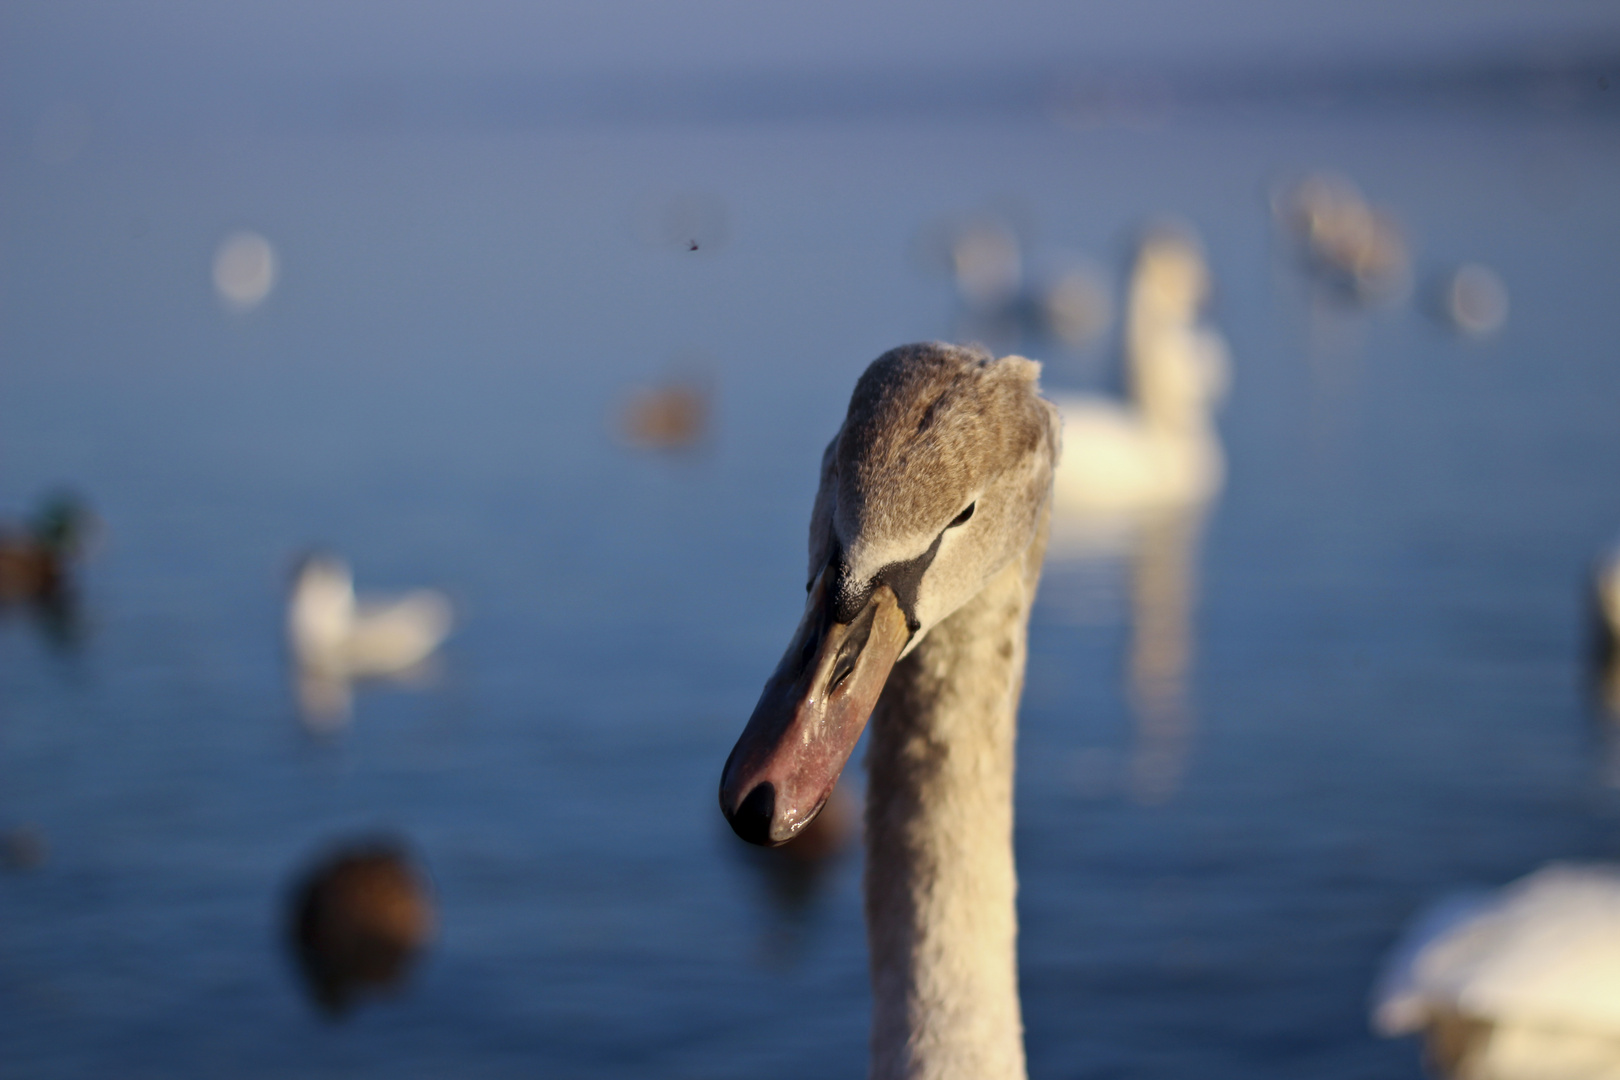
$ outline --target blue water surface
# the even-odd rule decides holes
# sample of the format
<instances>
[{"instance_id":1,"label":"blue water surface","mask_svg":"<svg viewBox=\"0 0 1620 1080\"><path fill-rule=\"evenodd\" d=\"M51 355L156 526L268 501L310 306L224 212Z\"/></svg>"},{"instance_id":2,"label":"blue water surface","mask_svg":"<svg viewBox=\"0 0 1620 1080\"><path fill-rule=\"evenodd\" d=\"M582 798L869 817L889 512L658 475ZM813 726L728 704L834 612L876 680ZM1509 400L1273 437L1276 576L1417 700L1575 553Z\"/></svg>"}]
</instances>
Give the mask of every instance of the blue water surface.
<instances>
[{"instance_id":1,"label":"blue water surface","mask_svg":"<svg viewBox=\"0 0 1620 1080\"><path fill-rule=\"evenodd\" d=\"M1418 1047L1369 1032L1365 1003L1380 957L1415 910L1452 887L1506 882L1552 859L1620 856L1620 815L1583 674L1583 574L1620 523L1620 126L1602 114L1272 106L1182 115L1150 129L1071 130L1045 117L515 129L250 130L95 140L66 163L15 151L0 162L0 503L16 515L59 483L86 494L105 526L84 574L85 642L63 650L15 610L0 621L0 828L33 828L49 847L41 865L0 872L0 1061L7 1076L813 1077L863 1074L868 1009L857 852L833 865L808 898L786 904L718 817L718 770L798 617L816 465L860 370L886 347L956 332L952 290L917 257L917 236L939 217L990 208L1023 221L1028 242L1121 264L1135 229L1163 213L1193 222L1206 240L1236 379L1222 419L1231 479L1202 531L1187 708L1170 736L1143 728L1125 688L1131 609L1125 560L1054 561L1033 617L1017 791L1022 980L1031 1074L1038 1077L1419 1077ZM383 831L408 837L435 880L443 930L407 988L334 1024L307 1002L282 943L284 893L304 861L336 838ZM314 543L347 554L364 589L436 584L455 596L462 623L427 686L363 688L350 726L323 738L300 726L281 644L282 596L293 558ZM1267 204L1278 185L1320 166L1344 171L1407 229L1419 289L1410 303L1360 313L1316 298L1299 279ZM698 447L670 456L626 447L616 419L634 385L694 374L713 389L713 424ZM1425 314L1429 284L1465 259L1494 266L1512 295L1509 322L1493 340L1464 341ZM264 233L281 258L276 290L246 315L223 310L208 279L215 245L239 227ZM695 193L724 209L724 228L697 250L647 236L646 215ZM1082 354L1030 340L1053 387L1110 386L1113 338ZM1146 792L1133 778L1149 753L1171 756L1173 781Z\"/></svg>"}]
</instances>

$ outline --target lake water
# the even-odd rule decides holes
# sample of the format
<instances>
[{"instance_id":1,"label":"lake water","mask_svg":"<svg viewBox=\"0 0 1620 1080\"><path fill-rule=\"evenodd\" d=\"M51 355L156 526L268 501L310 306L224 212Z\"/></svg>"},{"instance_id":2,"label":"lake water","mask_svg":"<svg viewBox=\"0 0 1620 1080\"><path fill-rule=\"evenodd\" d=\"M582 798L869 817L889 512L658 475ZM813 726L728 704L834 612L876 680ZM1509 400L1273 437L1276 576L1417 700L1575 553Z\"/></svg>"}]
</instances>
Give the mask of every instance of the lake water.
<instances>
[{"instance_id":1,"label":"lake water","mask_svg":"<svg viewBox=\"0 0 1620 1080\"><path fill-rule=\"evenodd\" d=\"M0 505L19 515L47 488L68 483L92 501L105 532L84 573L84 643L56 648L18 611L0 620L0 826L44 838L44 861L0 872L0 1056L6 1076L805 1077L864 1074L868 1004L857 851L788 903L724 826L714 802L719 768L797 620L815 467L860 370L887 347L957 331L950 283L920 271L916 237L943 216L994 207L1022 221L1037 249L1074 248L1118 268L1136 227L1167 212L1196 224L1207 245L1236 380L1221 419L1231 479L1177 573L1198 582L1179 602L1191 654L1174 707L1155 714L1127 691L1134 594L1128 557L1053 560L1034 613L1017 791L1022 983L1034 1077L1418 1077L1418 1046L1369 1033L1365 999L1381 956L1413 911L1452 888L1509 881L1553 859L1620 857L1620 814L1583 675L1583 573L1620 526L1620 124L1606 114L1274 108L1178 115L1159 128L1074 131L1044 118L473 131L248 132L94 141L65 163L13 149L0 165ZM383 831L410 840L436 882L442 932L405 989L334 1024L309 1004L281 942L284 893L304 863L334 840ZM350 726L322 737L301 726L280 638L284 587L294 557L314 543L348 555L363 589L435 584L455 596L462 623L426 685L362 688ZM1361 314L1313 301L1269 221L1268 192L1319 166L1342 170L1407 227L1419 290L1413 303ZM703 379L715 395L711 431L694 450L665 456L623 446L615 419L634 386L679 375ZM1466 259L1494 266L1512 294L1507 326L1487 342L1462 341L1423 311L1434 275ZM208 279L216 244L240 227L264 233L281 259L278 286L256 311L223 311ZM1077 355L1031 341L1052 388L1112 384L1115 338ZM668 206L709 207L698 251L656 233Z\"/></svg>"}]
</instances>

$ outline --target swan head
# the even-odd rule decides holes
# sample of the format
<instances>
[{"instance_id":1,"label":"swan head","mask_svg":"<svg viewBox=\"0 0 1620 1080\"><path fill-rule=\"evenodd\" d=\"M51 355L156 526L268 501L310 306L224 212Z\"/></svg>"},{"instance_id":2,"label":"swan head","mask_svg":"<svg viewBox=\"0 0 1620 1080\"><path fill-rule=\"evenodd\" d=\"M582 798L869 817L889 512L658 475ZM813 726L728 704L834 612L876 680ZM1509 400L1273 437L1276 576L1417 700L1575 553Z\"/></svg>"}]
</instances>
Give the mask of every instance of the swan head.
<instances>
[{"instance_id":1,"label":"swan head","mask_svg":"<svg viewBox=\"0 0 1620 1080\"><path fill-rule=\"evenodd\" d=\"M355 608L355 598L350 568L341 558L327 552L311 552L300 558L294 570L288 605L287 628L294 655L303 664L316 667L335 666L352 627Z\"/></svg>"},{"instance_id":2,"label":"swan head","mask_svg":"<svg viewBox=\"0 0 1620 1080\"><path fill-rule=\"evenodd\" d=\"M1190 325L1198 319L1210 297L1211 281L1202 246L1195 232L1188 226L1166 221L1155 224L1143 234L1132 271L1131 299L1133 318Z\"/></svg>"},{"instance_id":3,"label":"swan head","mask_svg":"<svg viewBox=\"0 0 1620 1080\"><path fill-rule=\"evenodd\" d=\"M1060 431L1056 409L1038 394L1039 364L1019 357L997 358L978 350L928 343L894 349L874 362L857 383L844 424L823 455L820 485L812 512L806 610L791 643L764 691L721 776L721 808L740 837L772 846L793 839L814 817L830 794L895 664L1034 542L1050 493Z\"/></svg>"},{"instance_id":4,"label":"swan head","mask_svg":"<svg viewBox=\"0 0 1620 1080\"><path fill-rule=\"evenodd\" d=\"M1211 293L1211 279L1199 240L1190 227L1163 221L1144 234L1133 270L1127 343L1131 395L1149 421L1162 431L1185 433L1205 431L1226 390L1229 379L1229 363L1224 340L1216 330L1198 325Z\"/></svg>"}]
</instances>

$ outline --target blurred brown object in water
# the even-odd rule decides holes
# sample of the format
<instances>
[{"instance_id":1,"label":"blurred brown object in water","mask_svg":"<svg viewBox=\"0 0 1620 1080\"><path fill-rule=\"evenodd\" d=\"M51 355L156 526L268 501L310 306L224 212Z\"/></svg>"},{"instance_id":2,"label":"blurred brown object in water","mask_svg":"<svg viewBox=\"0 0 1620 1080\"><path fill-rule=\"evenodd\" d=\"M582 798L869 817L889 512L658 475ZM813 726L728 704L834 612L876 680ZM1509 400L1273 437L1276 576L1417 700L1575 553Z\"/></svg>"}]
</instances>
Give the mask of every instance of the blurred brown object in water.
<instances>
[{"instance_id":1,"label":"blurred brown object in water","mask_svg":"<svg viewBox=\"0 0 1620 1080\"><path fill-rule=\"evenodd\" d=\"M856 812L852 798L846 794L842 786L837 786L820 812L803 830L798 836L781 847L773 850L786 859L800 863L822 863L842 853L857 833Z\"/></svg>"},{"instance_id":2,"label":"blurred brown object in water","mask_svg":"<svg viewBox=\"0 0 1620 1080\"><path fill-rule=\"evenodd\" d=\"M746 855L762 868L772 897L786 914L803 909L815 894L825 871L845 853L859 833L857 805L840 784L836 787L819 814L793 839L778 847L762 848L746 845L743 849Z\"/></svg>"},{"instance_id":3,"label":"blurred brown object in water","mask_svg":"<svg viewBox=\"0 0 1620 1080\"><path fill-rule=\"evenodd\" d=\"M434 936L436 916L427 878L401 846L386 840L347 844L320 859L300 880L291 894L290 939L313 998L333 1018L344 1015L365 991L384 992L402 987L416 957Z\"/></svg>"},{"instance_id":4,"label":"blurred brown object in water","mask_svg":"<svg viewBox=\"0 0 1620 1080\"><path fill-rule=\"evenodd\" d=\"M64 595L71 588L71 565L82 552L95 519L80 500L68 494L58 494L44 501L32 521L23 526L0 522L0 603L51 602Z\"/></svg>"},{"instance_id":5,"label":"blurred brown object in water","mask_svg":"<svg viewBox=\"0 0 1620 1080\"><path fill-rule=\"evenodd\" d=\"M673 383L668 385L635 389L621 416L621 433L630 444L646 449L671 450L690 447L702 438L708 426L709 396L707 390L693 383Z\"/></svg>"},{"instance_id":6,"label":"blurred brown object in water","mask_svg":"<svg viewBox=\"0 0 1620 1080\"><path fill-rule=\"evenodd\" d=\"M819 814L792 840L774 849L745 843L726 828L727 843L760 883L769 918L761 940L760 960L769 968L784 969L794 966L805 952L825 881L849 852L860 833L860 802L838 784Z\"/></svg>"}]
</instances>

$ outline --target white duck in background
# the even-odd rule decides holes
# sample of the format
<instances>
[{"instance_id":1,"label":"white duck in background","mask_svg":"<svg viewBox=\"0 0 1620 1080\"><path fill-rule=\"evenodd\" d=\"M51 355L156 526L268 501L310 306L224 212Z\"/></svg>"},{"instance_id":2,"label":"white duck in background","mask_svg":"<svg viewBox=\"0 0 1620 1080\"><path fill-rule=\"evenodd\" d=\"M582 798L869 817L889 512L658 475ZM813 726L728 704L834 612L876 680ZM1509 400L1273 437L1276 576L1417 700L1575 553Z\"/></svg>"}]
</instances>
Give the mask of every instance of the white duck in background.
<instances>
[{"instance_id":1,"label":"white duck in background","mask_svg":"<svg viewBox=\"0 0 1620 1080\"><path fill-rule=\"evenodd\" d=\"M362 600L356 598L351 571L345 561L328 554L306 555L297 568L288 604L287 625L289 645L297 670L299 696L307 718L318 726L336 726L348 718L350 702L349 685L353 680L403 675L422 665L445 639L454 621L449 598L434 590L417 590L395 597Z\"/></svg>"},{"instance_id":2,"label":"white duck in background","mask_svg":"<svg viewBox=\"0 0 1620 1080\"><path fill-rule=\"evenodd\" d=\"M1211 286L1199 242L1189 230L1162 226L1149 233L1138 252L1131 280L1125 340L1127 401L1082 394L1050 394L1063 417L1063 453L1055 478L1056 510L1107 513L1204 502L1221 488L1225 476L1224 457L1212 418L1229 382L1228 352L1222 335L1198 321Z\"/></svg>"},{"instance_id":3,"label":"white duck in background","mask_svg":"<svg viewBox=\"0 0 1620 1080\"><path fill-rule=\"evenodd\" d=\"M1392 952L1374 995L1372 1022L1379 1034L1394 1035L1425 1032L1429 1057L1447 1077L1470 1080L1620 1080L1620 866L1554 863L1496 892L1450 899L1420 918Z\"/></svg>"}]
</instances>

